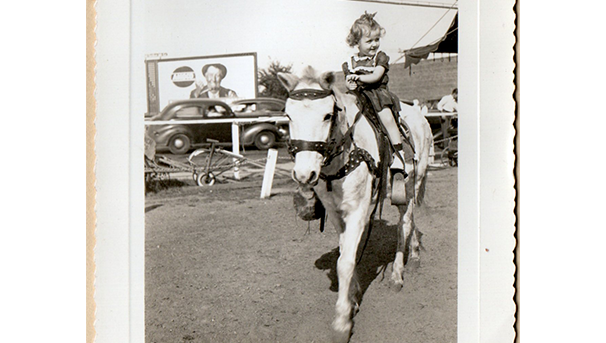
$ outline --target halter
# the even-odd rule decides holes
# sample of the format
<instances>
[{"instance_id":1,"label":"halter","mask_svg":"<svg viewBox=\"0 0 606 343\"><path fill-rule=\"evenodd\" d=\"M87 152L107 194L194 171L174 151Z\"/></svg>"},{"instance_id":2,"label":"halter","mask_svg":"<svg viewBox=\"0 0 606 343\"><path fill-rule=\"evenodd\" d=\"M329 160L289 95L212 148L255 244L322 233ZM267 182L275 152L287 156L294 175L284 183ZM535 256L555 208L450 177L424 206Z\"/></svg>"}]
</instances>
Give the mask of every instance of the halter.
<instances>
[{"instance_id":1,"label":"halter","mask_svg":"<svg viewBox=\"0 0 606 343\"><path fill-rule=\"evenodd\" d=\"M315 100L324 98L334 94L331 90L306 89L298 89L300 90L295 90L289 93L289 98L296 100L302 100L306 99Z\"/></svg>"},{"instance_id":2,"label":"halter","mask_svg":"<svg viewBox=\"0 0 606 343\"><path fill-rule=\"evenodd\" d=\"M331 121L329 133L326 142L322 141L289 140L288 147L289 152L293 158L298 152L305 151L311 151L316 152L325 158L324 165L328 164L330 160L336 156L335 151L336 147L338 150L337 143L334 139L328 141L333 135L336 125L337 114L340 109L335 102L333 109L333 115ZM306 99L312 100L316 100L328 97L333 95L332 90L304 89L300 89L289 92L289 98L298 101Z\"/></svg>"}]
</instances>

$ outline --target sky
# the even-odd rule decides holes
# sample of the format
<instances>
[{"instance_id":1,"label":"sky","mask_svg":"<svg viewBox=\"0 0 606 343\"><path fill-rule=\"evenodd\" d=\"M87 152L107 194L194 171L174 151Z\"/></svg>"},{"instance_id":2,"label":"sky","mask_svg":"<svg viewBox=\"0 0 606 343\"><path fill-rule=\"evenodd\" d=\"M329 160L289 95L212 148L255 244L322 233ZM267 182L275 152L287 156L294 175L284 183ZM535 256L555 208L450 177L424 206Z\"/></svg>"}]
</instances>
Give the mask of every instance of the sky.
<instances>
[{"instance_id":1,"label":"sky","mask_svg":"<svg viewBox=\"0 0 606 343\"><path fill-rule=\"evenodd\" d=\"M352 23L365 11L377 12L376 19L387 31L380 48L394 60L400 56L399 49L409 49L449 10L342 0L260 0L256 1L236 0L145 0L145 53L167 53L169 57L199 56L243 52L257 52L259 68L264 68L273 60L286 64L292 64L295 70L305 65L311 65L320 70L339 70L342 63L354 50L344 42ZM433 42L446 32L457 10L450 10L438 24L417 46ZM450 0L443 0L439 3L444 3Z\"/></svg>"},{"instance_id":2,"label":"sky","mask_svg":"<svg viewBox=\"0 0 606 343\"><path fill-rule=\"evenodd\" d=\"M319 71L341 71L341 64L356 50L345 43L345 39L353 22L365 11L378 13L375 18L387 31L381 42L381 50L387 53L393 64L401 55L398 51L431 43L444 35L456 14L456 10L340 0L132 0L132 29L131 42L132 84L135 112L140 113L145 112L145 77L144 62L146 54L165 53L167 58L174 58L239 53L256 52L258 69L266 68L272 60L284 65L292 65L295 74L309 64ZM430 2L451 5L457 0L424 0L424 4Z\"/></svg>"}]
</instances>

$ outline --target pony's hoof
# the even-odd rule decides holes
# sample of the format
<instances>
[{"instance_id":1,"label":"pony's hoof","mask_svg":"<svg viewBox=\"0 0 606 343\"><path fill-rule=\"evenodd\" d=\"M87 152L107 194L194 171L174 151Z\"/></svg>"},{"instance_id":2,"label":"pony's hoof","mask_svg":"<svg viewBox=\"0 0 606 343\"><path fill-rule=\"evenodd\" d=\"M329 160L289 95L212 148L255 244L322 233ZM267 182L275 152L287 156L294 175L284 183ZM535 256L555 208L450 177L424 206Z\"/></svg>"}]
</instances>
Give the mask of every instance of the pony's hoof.
<instances>
[{"instance_id":1,"label":"pony's hoof","mask_svg":"<svg viewBox=\"0 0 606 343\"><path fill-rule=\"evenodd\" d=\"M403 281L399 282L395 282L395 281L391 283L390 284L389 288L395 293L399 293L403 288Z\"/></svg>"},{"instance_id":2,"label":"pony's hoof","mask_svg":"<svg viewBox=\"0 0 606 343\"><path fill-rule=\"evenodd\" d=\"M358 311L359 313L360 308L359 304L356 302L353 303L352 314L352 318L357 315Z\"/></svg>"},{"instance_id":3,"label":"pony's hoof","mask_svg":"<svg viewBox=\"0 0 606 343\"><path fill-rule=\"evenodd\" d=\"M339 343L348 343L350 338L353 326L352 320L346 321L335 319L332 326L332 342Z\"/></svg>"},{"instance_id":4,"label":"pony's hoof","mask_svg":"<svg viewBox=\"0 0 606 343\"><path fill-rule=\"evenodd\" d=\"M350 338L351 334L350 330L342 331L333 330L332 333L332 342L335 343L348 343Z\"/></svg>"},{"instance_id":5,"label":"pony's hoof","mask_svg":"<svg viewBox=\"0 0 606 343\"><path fill-rule=\"evenodd\" d=\"M416 272L420 267L420 259L418 258L413 258L408 261L407 266L411 272Z\"/></svg>"}]
</instances>

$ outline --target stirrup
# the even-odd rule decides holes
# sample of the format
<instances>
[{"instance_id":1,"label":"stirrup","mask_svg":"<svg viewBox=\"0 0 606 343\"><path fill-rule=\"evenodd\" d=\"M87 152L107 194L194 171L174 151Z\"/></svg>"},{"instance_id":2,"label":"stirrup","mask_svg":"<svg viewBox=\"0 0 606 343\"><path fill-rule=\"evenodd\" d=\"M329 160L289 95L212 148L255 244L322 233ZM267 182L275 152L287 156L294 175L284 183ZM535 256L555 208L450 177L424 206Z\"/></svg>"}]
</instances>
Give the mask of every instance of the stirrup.
<instances>
[{"instance_id":1,"label":"stirrup","mask_svg":"<svg viewBox=\"0 0 606 343\"><path fill-rule=\"evenodd\" d=\"M390 167L391 172L392 170L392 175L397 172L401 172L406 178L408 175L405 171L405 159L404 155L403 150L399 150L395 152L394 152L392 156L392 161Z\"/></svg>"},{"instance_id":2,"label":"stirrup","mask_svg":"<svg viewBox=\"0 0 606 343\"><path fill-rule=\"evenodd\" d=\"M398 169L392 169L392 174L391 201L392 205L401 205L406 204L406 180L407 176L404 170Z\"/></svg>"}]
</instances>

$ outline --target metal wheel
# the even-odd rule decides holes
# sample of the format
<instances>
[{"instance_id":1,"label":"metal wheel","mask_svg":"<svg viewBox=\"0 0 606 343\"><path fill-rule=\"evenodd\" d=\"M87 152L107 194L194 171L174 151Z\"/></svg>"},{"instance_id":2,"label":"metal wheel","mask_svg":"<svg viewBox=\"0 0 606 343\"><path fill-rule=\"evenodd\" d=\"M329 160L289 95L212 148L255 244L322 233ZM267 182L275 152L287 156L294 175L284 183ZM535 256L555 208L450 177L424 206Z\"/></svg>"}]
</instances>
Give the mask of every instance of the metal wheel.
<instances>
[{"instance_id":1,"label":"metal wheel","mask_svg":"<svg viewBox=\"0 0 606 343\"><path fill-rule=\"evenodd\" d=\"M450 166L455 167L459 166L458 165L458 152L456 152L449 158L449 162Z\"/></svg>"},{"instance_id":2,"label":"metal wheel","mask_svg":"<svg viewBox=\"0 0 606 343\"><path fill-rule=\"evenodd\" d=\"M150 172L146 172L145 175L145 182L148 183L154 180L154 173Z\"/></svg>"},{"instance_id":3,"label":"metal wheel","mask_svg":"<svg viewBox=\"0 0 606 343\"><path fill-rule=\"evenodd\" d=\"M450 166L451 164L449 160L449 154L450 150L447 146L441 153L440 161L442 166Z\"/></svg>"},{"instance_id":4,"label":"metal wheel","mask_svg":"<svg viewBox=\"0 0 606 343\"><path fill-rule=\"evenodd\" d=\"M207 186L211 186L215 184L216 180L215 175L211 172L207 173L209 174L204 173L200 174L197 179L197 184L202 187Z\"/></svg>"}]
</instances>

